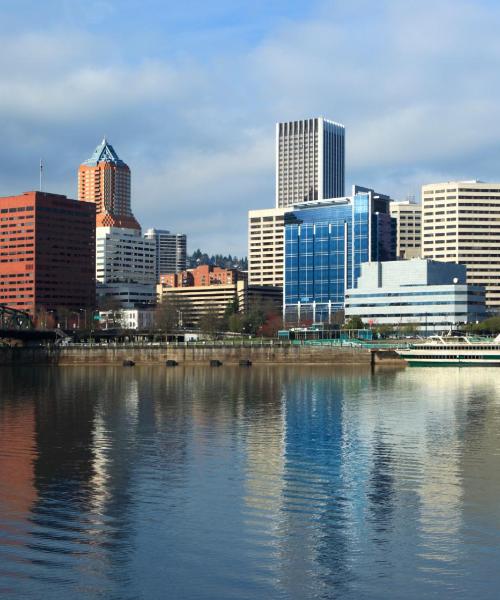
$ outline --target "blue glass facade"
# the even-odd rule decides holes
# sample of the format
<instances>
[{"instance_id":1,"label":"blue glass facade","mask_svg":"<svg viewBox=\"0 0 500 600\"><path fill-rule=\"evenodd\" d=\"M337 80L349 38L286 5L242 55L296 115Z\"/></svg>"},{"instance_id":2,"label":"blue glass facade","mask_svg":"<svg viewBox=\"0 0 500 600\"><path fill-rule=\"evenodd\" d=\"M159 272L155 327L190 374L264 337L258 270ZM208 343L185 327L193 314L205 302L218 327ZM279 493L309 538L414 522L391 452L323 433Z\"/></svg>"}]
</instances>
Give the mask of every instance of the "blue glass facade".
<instances>
[{"instance_id":1,"label":"blue glass facade","mask_svg":"<svg viewBox=\"0 0 500 600\"><path fill-rule=\"evenodd\" d=\"M287 324L314 322L329 322L333 313L343 308L345 290L354 287L361 268L361 263L371 260L393 260L395 256L395 227L388 211L389 199L381 201L372 191L361 188L351 197L297 209L285 215L285 264L284 319Z\"/></svg>"}]
</instances>

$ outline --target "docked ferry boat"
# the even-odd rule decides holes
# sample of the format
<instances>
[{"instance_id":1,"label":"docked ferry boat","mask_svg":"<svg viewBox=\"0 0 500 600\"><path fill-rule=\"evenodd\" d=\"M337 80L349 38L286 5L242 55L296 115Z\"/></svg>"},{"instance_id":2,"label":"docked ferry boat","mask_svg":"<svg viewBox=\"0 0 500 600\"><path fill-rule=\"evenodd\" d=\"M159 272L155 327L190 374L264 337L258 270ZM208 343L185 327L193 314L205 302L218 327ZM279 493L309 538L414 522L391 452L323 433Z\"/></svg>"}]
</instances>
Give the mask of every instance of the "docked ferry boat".
<instances>
[{"instance_id":1,"label":"docked ferry boat","mask_svg":"<svg viewBox=\"0 0 500 600\"><path fill-rule=\"evenodd\" d=\"M420 343L412 344L407 348L395 351L412 366L500 366L500 334L494 340L476 339L463 336L433 336Z\"/></svg>"}]
</instances>

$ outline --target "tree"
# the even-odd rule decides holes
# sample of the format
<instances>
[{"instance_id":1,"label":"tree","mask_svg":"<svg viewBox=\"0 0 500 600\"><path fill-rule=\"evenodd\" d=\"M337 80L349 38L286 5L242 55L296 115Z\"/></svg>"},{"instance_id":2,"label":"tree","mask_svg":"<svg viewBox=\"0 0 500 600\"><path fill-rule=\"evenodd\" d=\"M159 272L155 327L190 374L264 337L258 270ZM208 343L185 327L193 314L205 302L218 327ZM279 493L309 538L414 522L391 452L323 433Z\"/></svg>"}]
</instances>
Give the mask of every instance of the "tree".
<instances>
[{"instance_id":1,"label":"tree","mask_svg":"<svg viewBox=\"0 0 500 600\"><path fill-rule=\"evenodd\" d=\"M167 333L171 332L181 327L185 327L191 324L189 320L190 310L190 304L186 299L176 298L171 295L167 292L162 301L157 306L155 310L155 327Z\"/></svg>"},{"instance_id":2,"label":"tree","mask_svg":"<svg viewBox=\"0 0 500 600\"><path fill-rule=\"evenodd\" d=\"M266 320L259 329L258 334L267 337L276 337L279 330L283 329L283 320L281 314L271 314L267 316Z\"/></svg>"},{"instance_id":3,"label":"tree","mask_svg":"<svg viewBox=\"0 0 500 600\"><path fill-rule=\"evenodd\" d=\"M414 323L406 323L401 329L402 333L409 336L410 335L414 335L416 334L418 330L418 326Z\"/></svg>"},{"instance_id":4,"label":"tree","mask_svg":"<svg viewBox=\"0 0 500 600\"><path fill-rule=\"evenodd\" d=\"M473 332L483 334L495 334L500 333L500 317L491 317L481 322L476 324L471 324L467 326L467 329Z\"/></svg>"},{"instance_id":5,"label":"tree","mask_svg":"<svg viewBox=\"0 0 500 600\"><path fill-rule=\"evenodd\" d=\"M342 329L349 329L347 330L358 329L362 329L364 328L364 324L360 316L352 316L345 324Z\"/></svg>"},{"instance_id":6,"label":"tree","mask_svg":"<svg viewBox=\"0 0 500 600\"><path fill-rule=\"evenodd\" d=\"M394 327L392 325L388 324L382 324L375 327L374 330L379 336L383 337L387 337L391 335L394 331Z\"/></svg>"},{"instance_id":7,"label":"tree","mask_svg":"<svg viewBox=\"0 0 500 600\"><path fill-rule=\"evenodd\" d=\"M229 316L228 322L228 330L234 333L242 333L244 326L244 317L241 313L236 313Z\"/></svg>"},{"instance_id":8,"label":"tree","mask_svg":"<svg viewBox=\"0 0 500 600\"><path fill-rule=\"evenodd\" d=\"M206 312L202 314L199 320L199 327L201 332L210 337L214 337L220 329L221 320L218 315L216 309L213 307L208 307Z\"/></svg>"},{"instance_id":9,"label":"tree","mask_svg":"<svg viewBox=\"0 0 500 600\"><path fill-rule=\"evenodd\" d=\"M238 298L239 297L235 296L232 301L229 302L225 310L219 326L222 331L229 331L227 330L233 331L230 326L231 317L238 314L239 310L239 303ZM233 321L234 324L234 318Z\"/></svg>"}]
</instances>

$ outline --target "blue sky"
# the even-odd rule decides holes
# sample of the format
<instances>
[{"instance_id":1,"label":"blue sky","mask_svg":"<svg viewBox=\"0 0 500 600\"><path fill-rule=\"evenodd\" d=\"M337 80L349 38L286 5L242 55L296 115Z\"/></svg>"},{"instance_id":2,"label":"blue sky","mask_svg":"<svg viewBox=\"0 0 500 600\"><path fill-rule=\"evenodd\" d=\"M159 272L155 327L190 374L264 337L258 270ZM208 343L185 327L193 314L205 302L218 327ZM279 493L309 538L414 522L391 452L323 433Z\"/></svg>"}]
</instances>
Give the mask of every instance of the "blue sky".
<instances>
[{"instance_id":1,"label":"blue sky","mask_svg":"<svg viewBox=\"0 0 500 600\"><path fill-rule=\"evenodd\" d=\"M246 210L274 205L274 125L276 121L322 115L345 124L347 139L346 182L369 186L398 198L417 195L423 183L460 178L500 181L500 3L491 1L434 0L268 1L223 0L219 1L99 0L0 0L0 165L0 194L6 195L37 188L39 156L46 162L45 189L76 197L76 170L105 134L133 171L133 209L143 227L156 226L188 233L189 248L246 255Z\"/></svg>"}]
</instances>

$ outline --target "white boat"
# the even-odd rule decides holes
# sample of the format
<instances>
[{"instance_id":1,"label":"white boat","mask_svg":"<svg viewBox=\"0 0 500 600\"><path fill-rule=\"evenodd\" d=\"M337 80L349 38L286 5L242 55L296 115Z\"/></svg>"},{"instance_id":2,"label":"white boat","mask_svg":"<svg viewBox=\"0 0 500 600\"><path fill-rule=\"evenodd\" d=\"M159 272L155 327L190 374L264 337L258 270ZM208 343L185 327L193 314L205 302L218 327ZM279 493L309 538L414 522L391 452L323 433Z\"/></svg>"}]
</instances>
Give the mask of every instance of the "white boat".
<instances>
[{"instance_id":1,"label":"white boat","mask_svg":"<svg viewBox=\"0 0 500 600\"><path fill-rule=\"evenodd\" d=\"M500 366L500 334L494 339L481 339L464 336L433 336L420 343L410 344L407 348L395 350L398 354L412 366Z\"/></svg>"}]
</instances>

